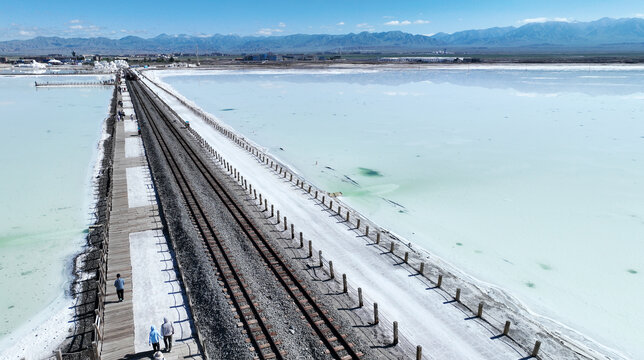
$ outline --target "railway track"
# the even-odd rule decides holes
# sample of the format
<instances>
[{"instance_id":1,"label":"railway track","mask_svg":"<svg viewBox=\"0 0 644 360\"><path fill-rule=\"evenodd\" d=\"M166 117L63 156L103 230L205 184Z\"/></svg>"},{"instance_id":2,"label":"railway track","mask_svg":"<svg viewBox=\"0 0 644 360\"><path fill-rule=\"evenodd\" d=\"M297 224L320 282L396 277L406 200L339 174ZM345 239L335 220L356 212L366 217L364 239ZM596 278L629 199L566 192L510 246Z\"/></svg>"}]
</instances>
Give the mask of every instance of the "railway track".
<instances>
[{"instance_id":1,"label":"railway track","mask_svg":"<svg viewBox=\"0 0 644 360\"><path fill-rule=\"evenodd\" d=\"M279 349L280 342L274 339L275 333L270 331L270 325L260 316L261 311L246 288L242 275L237 271L233 258L220 240L216 228L208 217L193 188L169 148L166 136L175 139L233 217L235 221L259 254L266 266L296 305L304 318L327 349L327 353L334 359L358 359L362 354L355 351L326 314L306 288L298 279L293 270L262 234L212 172L205 162L185 137L186 132L178 128L173 120L168 117L147 86L137 81L128 82L134 96L133 100L140 113L145 115L150 125L150 129L159 143L163 154L179 187L192 219L212 258L225 289L255 352L260 359L283 358L284 352ZM162 131L158 120L168 131Z\"/></svg>"}]
</instances>

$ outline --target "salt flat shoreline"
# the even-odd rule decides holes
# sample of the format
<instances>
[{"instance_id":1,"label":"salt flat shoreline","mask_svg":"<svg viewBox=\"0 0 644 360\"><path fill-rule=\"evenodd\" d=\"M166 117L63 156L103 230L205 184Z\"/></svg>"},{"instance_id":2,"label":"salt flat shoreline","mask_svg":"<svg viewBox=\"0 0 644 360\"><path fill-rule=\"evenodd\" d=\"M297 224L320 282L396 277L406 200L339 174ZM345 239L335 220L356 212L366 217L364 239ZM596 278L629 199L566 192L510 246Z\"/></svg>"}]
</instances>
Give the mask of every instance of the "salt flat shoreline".
<instances>
[{"instance_id":1,"label":"salt flat shoreline","mask_svg":"<svg viewBox=\"0 0 644 360\"><path fill-rule=\"evenodd\" d=\"M558 358L627 358L617 351L606 347L552 319L541 316L532 312L524 305L503 290L481 281L459 270L450 264L430 253L418 245L410 243L401 237L389 232L392 239L397 241L403 246L409 243L408 248L418 259L424 259L431 258L432 266L437 265L437 269L432 275L440 273L447 274L446 278L452 280L449 288L452 293L457 286L467 293L477 301L469 300L468 307L475 308L479 299L494 304L490 310L487 306L485 311L493 318L500 322L502 328L503 319L512 319L513 324L519 323L521 330L513 327L514 335L521 341L526 342L526 346L538 336L540 340L547 337L547 347L549 351L562 350L556 354ZM163 97L165 92L171 93L175 97L186 104L196 114L201 117L206 116L232 131L249 143L262 150L260 145L253 143L242 134L217 119L211 114L205 113L198 105L187 99L157 77L155 72L151 71L143 72L159 89L158 94ZM297 170L280 161L273 154L264 153L297 175ZM201 71L193 71L193 69L181 69L181 75L200 75ZM312 70L328 69L333 67L326 66L317 68L305 67ZM229 66L219 69L203 69L216 71L230 70ZM340 203L344 209L349 208L340 200L333 199ZM244 69L258 70L257 67L244 67ZM380 65L373 68L381 69ZM172 76L178 73L172 71ZM378 225L373 224L373 229ZM366 67L360 66L360 70ZM286 72L289 70L280 68Z\"/></svg>"},{"instance_id":2,"label":"salt flat shoreline","mask_svg":"<svg viewBox=\"0 0 644 360\"><path fill-rule=\"evenodd\" d=\"M95 268L92 259L87 259L94 249L90 240L90 234L84 234L75 240L79 245L75 253L67 258L64 263L65 271L69 277L65 283L66 289L56 299L27 322L5 337L0 343L0 359L48 359L53 358L53 351L62 348L65 354L64 346L69 344L71 337L76 332L82 333L79 327L80 321L75 322L75 312L83 313L78 307L89 285L86 280L94 276ZM94 147L96 154L88 165L87 187L83 189L87 194L83 207L91 214L101 201L105 194L93 194L99 191L100 183L103 173L108 170L111 157L109 152L111 139L109 119L114 115L110 109L114 106L115 102L112 95L106 116L102 119L100 138ZM100 222L97 213L88 217L88 224L96 225ZM75 76L79 74L68 74ZM36 77L40 75L30 75Z\"/></svg>"}]
</instances>

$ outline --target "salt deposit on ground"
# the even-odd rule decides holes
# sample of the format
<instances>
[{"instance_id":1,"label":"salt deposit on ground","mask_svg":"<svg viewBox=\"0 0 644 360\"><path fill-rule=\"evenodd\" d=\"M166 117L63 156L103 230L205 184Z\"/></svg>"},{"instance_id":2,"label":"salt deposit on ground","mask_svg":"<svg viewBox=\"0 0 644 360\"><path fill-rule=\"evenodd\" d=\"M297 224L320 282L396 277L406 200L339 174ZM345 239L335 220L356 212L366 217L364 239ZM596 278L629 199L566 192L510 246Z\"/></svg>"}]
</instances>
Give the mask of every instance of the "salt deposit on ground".
<instances>
[{"instance_id":1,"label":"salt deposit on ground","mask_svg":"<svg viewBox=\"0 0 644 360\"><path fill-rule=\"evenodd\" d=\"M153 190L150 178L150 174L148 168L145 166L139 166L137 167L130 167L126 169L126 175L128 194L128 206L131 208L149 205L149 200L153 195Z\"/></svg>"},{"instance_id":2,"label":"salt deposit on ground","mask_svg":"<svg viewBox=\"0 0 644 360\"><path fill-rule=\"evenodd\" d=\"M173 323L175 334L173 338L174 343L191 337L190 320L183 298L182 292L173 263L168 244L161 230L151 230L130 234L130 249L132 268L133 313L134 317L135 335L134 344L136 353L151 350L148 342L150 326L155 326L159 332L164 317Z\"/></svg>"},{"instance_id":3,"label":"salt deposit on ground","mask_svg":"<svg viewBox=\"0 0 644 360\"><path fill-rule=\"evenodd\" d=\"M144 154L143 148L143 144L140 137L125 138L125 157L127 158L143 156Z\"/></svg>"}]
</instances>

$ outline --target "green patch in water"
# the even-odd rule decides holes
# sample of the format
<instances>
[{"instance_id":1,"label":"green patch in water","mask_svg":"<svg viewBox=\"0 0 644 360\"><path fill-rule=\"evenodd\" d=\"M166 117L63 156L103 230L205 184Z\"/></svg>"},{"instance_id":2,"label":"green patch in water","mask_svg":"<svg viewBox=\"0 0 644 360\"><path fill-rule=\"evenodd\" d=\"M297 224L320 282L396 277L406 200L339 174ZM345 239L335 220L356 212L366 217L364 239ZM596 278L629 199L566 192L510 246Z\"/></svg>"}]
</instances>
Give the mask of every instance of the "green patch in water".
<instances>
[{"instance_id":1,"label":"green patch in water","mask_svg":"<svg viewBox=\"0 0 644 360\"><path fill-rule=\"evenodd\" d=\"M526 282L525 285L530 288L535 288L535 284L532 282Z\"/></svg>"},{"instance_id":2,"label":"green patch in water","mask_svg":"<svg viewBox=\"0 0 644 360\"><path fill-rule=\"evenodd\" d=\"M458 246L462 246L464 245L460 242L457 242L456 245Z\"/></svg>"},{"instance_id":3,"label":"green patch in water","mask_svg":"<svg viewBox=\"0 0 644 360\"><path fill-rule=\"evenodd\" d=\"M539 263L539 266L544 270L552 270L552 267L549 265L541 263Z\"/></svg>"},{"instance_id":4,"label":"green patch in water","mask_svg":"<svg viewBox=\"0 0 644 360\"><path fill-rule=\"evenodd\" d=\"M11 309L15 307L14 305L10 305L9 307L8 305L8 309Z\"/></svg>"},{"instance_id":5,"label":"green patch in water","mask_svg":"<svg viewBox=\"0 0 644 360\"><path fill-rule=\"evenodd\" d=\"M85 229L83 230L82 231L83 234L88 234L89 233L89 229Z\"/></svg>"},{"instance_id":6,"label":"green patch in water","mask_svg":"<svg viewBox=\"0 0 644 360\"><path fill-rule=\"evenodd\" d=\"M474 250L474 253L478 254L482 254L484 252L480 250Z\"/></svg>"},{"instance_id":7,"label":"green patch in water","mask_svg":"<svg viewBox=\"0 0 644 360\"><path fill-rule=\"evenodd\" d=\"M373 169L359 167L358 169L359 169L361 175L372 177L382 177L383 175L379 172L377 170L373 170Z\"/></svg>"},{"instance_id":8,"label":"green patch in water","mask_svg":"<svg viewBox=\"0 0 644 360\"><path fill-rule=\"evenodd\" d=\"M25 271L20 273L22 277L23 276L24 276L32 274L34 272L31 270L27 271Z\"/></svg>"},{"instance_id":9,"label":"green patch in water","mask_svg":"<svg viewBox=\"0 0 644 360\"><path fill-rule=\"evenodd\" d=\"M628 269L627 272L631 274L636 274L639 272L633 269Z\"/></svg>"},{"instance_id":10,"label":"green patch in water","mask_svg":"<svg viewBox=\"0 0 644 360\"><path fill-rule=\"evenodd\" d=\"M225 108L220 110L221 111L233 111L237 109L232 108Z\"/></svg>"}]
</instances>

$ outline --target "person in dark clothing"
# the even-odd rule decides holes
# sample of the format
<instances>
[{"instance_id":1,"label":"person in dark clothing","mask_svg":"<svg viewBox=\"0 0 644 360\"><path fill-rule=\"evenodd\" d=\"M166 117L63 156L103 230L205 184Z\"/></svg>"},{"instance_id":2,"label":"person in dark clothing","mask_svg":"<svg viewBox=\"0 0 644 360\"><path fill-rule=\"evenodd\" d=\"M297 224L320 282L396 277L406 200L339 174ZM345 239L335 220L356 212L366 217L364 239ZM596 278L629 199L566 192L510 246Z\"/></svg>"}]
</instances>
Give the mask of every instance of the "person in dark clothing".
<instances>
[{"instance_id":1,"label":"person in dark clothing","mask_svg":"<svg viewBox=\"0 0 644 360\"><path fill-rule=\"evenodd\" d=\"M117 278L114 283L119 301L120 302L122 302L124 298L124 281L121 277L120 274L117 274Z\"/></svg>"},{"instance_id":2,"label":"person in dark clothing","mask_svg":"<svg viewBox=\"0 0 644 360\"><path fill-rule=\"evenodd\" d=\"M165 348L165 351L170 352L171 352L172 346L172 336L174 333L174 329L172 323L166 318L164 318L164 322L161 326L161 335L163 336Z\"/></svg>"}]
</instances>

